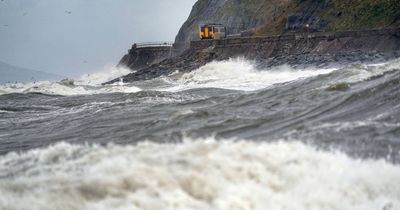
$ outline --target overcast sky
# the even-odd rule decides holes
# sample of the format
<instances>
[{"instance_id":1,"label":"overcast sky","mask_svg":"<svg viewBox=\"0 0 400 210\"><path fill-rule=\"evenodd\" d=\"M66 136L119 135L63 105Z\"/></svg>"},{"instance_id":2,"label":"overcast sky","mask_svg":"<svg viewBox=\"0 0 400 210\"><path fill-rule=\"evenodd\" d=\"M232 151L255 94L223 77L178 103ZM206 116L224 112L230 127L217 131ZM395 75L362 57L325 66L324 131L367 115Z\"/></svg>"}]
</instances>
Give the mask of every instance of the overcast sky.
<instances>
[{"instance_id":1,"label":"overcast sky","mask_svg":"<svg viewBox=\"0 0 400 210\"><path fill-rule=\"evenodd\" d=\"M127 51L134 42L159 41L173 41L180 27L189 15L192 6L196 0L0 0L0 60L10 64L32 69L69 76L78 76L83 74L97 71L105 66L117 64L119 60Z\"/></svg>"}]
</instances>

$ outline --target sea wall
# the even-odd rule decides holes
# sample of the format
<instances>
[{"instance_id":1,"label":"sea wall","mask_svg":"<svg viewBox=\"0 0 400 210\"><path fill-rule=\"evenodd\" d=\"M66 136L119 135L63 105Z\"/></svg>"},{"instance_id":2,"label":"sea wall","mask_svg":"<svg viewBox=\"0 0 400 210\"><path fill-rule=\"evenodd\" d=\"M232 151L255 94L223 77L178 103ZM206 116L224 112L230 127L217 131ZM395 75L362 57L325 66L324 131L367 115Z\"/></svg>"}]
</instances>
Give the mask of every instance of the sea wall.
<instances>
[{"instance_id":1,"label":"sea wall","mask_svg":"<svg viewBox=\"0 0 400 210\"><path fill-rule=\"evenodd\" d=\"M172 53L172 47L170 46L154 45L144 46L142 47L135 44L134 44L127 54L123 56L123 57L119 63L118 66L124 66L129 68L133 70L136 70L161 62L161 61L170 57Z\"/></svg>"},{"instance_id":2,"label":"sea wall","mask_svg":"<svg viewBox=\"0 0 400 210\"><path fill-rule=\"evenodd\" d=\"M230 57L240 55L247 57L258 58L264 58L289 55L310 54L329 54L355 52L383 52L400 50L400 28L393 28L391 29L383 29L356 31L348 31L329 33L295 33L276 36L252 37L230 38L222 40L214 40L192 41L190 48L198 52L204 52L208 51L217 57Z\"/></svg>"}]
</instances>

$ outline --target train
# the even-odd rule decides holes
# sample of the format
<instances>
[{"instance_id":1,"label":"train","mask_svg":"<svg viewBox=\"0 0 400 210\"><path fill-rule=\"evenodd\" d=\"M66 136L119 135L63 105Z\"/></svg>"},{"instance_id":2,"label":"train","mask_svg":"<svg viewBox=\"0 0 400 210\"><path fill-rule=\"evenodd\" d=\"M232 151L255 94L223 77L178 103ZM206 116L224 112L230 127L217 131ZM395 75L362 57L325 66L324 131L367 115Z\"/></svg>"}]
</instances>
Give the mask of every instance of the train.
<instances>
[{"instance_id":1,"label":"train","mask_svg":"<svg viewBox=\"0 0 400 210\"><path fill-rule=\"evenodd\" d=\"M226 38L227 33L226 32L226 27L221 24L206 24L201 26L200 27L200 34L199 32L200 38L201 40L214 39L222 39Z\"/></svg>"}]
</instances>

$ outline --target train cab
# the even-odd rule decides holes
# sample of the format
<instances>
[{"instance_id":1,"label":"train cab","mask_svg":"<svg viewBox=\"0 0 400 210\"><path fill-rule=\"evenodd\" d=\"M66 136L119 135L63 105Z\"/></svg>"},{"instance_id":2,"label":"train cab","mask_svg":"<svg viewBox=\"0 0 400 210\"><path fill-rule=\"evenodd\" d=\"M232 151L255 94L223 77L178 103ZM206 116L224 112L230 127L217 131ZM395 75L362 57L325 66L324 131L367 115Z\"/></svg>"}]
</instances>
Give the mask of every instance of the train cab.
<instances>
[{"instance_id":1,"label":"train cab","mask_svg":"<svg viewBox=\"0 0 400 210\"><path fill-rule=\"evenodd\" d=\"M200 27L200 38L201 40L212 39L222 39L226 38L226 29L223 25L219 24L207 24Z\"/></svg>"}]
</instances>

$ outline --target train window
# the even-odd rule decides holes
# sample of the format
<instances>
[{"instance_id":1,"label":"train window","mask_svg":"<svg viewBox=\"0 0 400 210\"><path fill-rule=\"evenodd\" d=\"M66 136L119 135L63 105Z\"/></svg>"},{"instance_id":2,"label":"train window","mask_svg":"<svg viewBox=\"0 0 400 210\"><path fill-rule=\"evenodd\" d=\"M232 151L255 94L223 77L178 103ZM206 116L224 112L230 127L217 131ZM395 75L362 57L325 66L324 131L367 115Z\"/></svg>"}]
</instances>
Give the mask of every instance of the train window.
<instances>
[{"instance_id":1,"label":"train window","mask_svg":"<svg viewBox=\"0 0 400 210\"><path fill-rule=\"evenodd\" d=\"M221 28L220 31L221 32L225 32L225 28Z\"/></svg>"}]
</instances>

